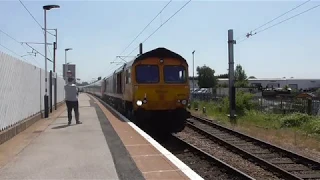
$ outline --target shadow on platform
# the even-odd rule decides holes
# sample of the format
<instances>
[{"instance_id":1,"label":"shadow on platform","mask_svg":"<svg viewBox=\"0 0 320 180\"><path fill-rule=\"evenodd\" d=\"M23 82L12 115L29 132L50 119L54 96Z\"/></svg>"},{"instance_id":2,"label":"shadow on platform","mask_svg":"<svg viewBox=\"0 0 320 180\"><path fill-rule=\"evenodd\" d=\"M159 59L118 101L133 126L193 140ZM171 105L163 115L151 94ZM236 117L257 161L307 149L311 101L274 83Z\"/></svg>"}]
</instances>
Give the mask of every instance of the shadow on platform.
<instances>
[{"instance_id":1,"label":"shadow on platform","mask_svg":"<svg viewBox=\"0 0 320 180\"><path fill-rule=\"evenodd\" d=\"M54 129L60 129L65 128L70 126L74 126L78 124L73 124L69 125L65 124L65 125L58 126L51 128Z\"/></svg>"}]
</instances>

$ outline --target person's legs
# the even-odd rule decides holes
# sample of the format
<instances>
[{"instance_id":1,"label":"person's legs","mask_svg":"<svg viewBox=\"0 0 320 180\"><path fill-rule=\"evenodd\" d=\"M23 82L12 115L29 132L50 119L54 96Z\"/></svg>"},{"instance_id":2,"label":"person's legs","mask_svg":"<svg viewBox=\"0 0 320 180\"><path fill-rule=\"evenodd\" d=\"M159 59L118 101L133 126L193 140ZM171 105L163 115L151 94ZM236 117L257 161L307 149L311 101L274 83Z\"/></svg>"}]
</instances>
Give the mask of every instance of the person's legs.
<instances>
[{"instance_id":1,"label":"person's legs","mask_svg":"<svg viewBox=\"0 0 320 180\"><path fill-rule=\"evenodd\" d=\"M71 124L72 116L72 102L68 101L66 101L68 116L68 124L70 125Z\"/></svg>"},{"instance_id":2,"label":"person's legs","mask_svg":"<svg viewBox=\"0 0 320 180\"><path fill-rule=\"evenodd\" d=\"M76 122L77 124L81 124L81 122L79 120L79 106L78 101L72 102L74 103L74 107Z\"/></svg>"}]
</instances>

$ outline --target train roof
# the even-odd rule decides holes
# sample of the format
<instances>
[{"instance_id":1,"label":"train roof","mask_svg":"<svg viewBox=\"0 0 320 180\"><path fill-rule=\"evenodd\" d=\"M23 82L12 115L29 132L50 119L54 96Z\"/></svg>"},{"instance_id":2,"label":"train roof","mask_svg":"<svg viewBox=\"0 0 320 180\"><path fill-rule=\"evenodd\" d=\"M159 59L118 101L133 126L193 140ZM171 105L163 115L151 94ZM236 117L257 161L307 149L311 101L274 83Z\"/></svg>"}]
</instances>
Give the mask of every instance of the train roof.
<instances>
[{"instance_id":1,"label":"train roof","mask_svg":"<svg viewBox=\"0 0 320 180\"><path fill-rule=\"evenodd\" d=\"M133 64L142 60L153 57L166 58L173 58L178 59L185 62L187 64L188 64L186 60L180 55L172 51L162 47L157 48L150 51L144 53L139 56L138 56L134 59L128 62L127 62L118 68L114 71L113 72L113 73L108 76L102 79L106 79L110 77L114 74L120 72L125 67L129 67Z\"/></svg>"},{"instance_id":2,"label":"train roof","mask_svg":"<svg viewBox=\"0 0 320 180\"><path fill-rule=\"evenodd\" d=\"M180 55L174 52L162 47L161 47L154 49L150 51L146 52L142 54L136 58L135 58L133 63L134 63L138 62L147 58L155 57L164 58L173 58L178 59L187 63L187 61Z\"/></svg>"},{"instance_id":3,"label":"train roof","mask_svg":"<svg viewBox=\"0 0 320 180\"><path fill-rule=\"evenodd\" d=\"M123 70L124 67L128 67L132 66L132 65L134 61L135 60L130 60L132 61L126 62L126 63L122 65L113 72L113 73L117 73Z\"/></svg>"}]
</instances>

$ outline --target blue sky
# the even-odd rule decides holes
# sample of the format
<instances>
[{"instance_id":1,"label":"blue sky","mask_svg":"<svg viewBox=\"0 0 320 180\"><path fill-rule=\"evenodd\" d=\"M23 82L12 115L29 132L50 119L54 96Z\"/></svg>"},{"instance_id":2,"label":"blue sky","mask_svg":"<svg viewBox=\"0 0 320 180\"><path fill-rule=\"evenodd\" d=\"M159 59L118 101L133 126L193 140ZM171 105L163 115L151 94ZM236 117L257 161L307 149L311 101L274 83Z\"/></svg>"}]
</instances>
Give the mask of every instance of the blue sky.
<instances>
[{"instance_id":1,"label":"blue sky","mask_svg":"<svg viewBox=\"0 0 320 180\"><path fill-rule=\"evenodd\" d=\"M61 73L64 56L64 49L70 47L74 49L68 52L68 61L76 64L78 77L85 81L91 80L99 76L107 76L116 68L114 64L109 64L119 55L127 55L167 19L188 1L173 1L161 14L125 52L120 54L126 47L165 5L169 1L40 1L22 1L25 5L43 27L43 14L42 5L57 4L62 8L52 10L47 13L47 28L58 28L57 72ZM192 1L144 43L144 51L148 51L158 47L165 47L182 55L189 63L189 72L192 76L192 51L195 50L195 66L209 65L218 74L226 73L228 68L228 56L227 33L228 29L233 29L235 38L242 37L247 32L254 29L304 1ZM252 75L261 78L278 78L283 77L306 78L319 78L320 59L318 53L320 49L319 43L320 22L319 24L320 11L319 7L279 25L265 31L235 45L235 64L241 64L246 71L248 76ZM0 3L0 30L4 31L19 41L26 42L44 42L44 37L39 26L18 1L2 1ZM0 44L12 50L20 55L24 55L28 52L18 43L9 38L0 32ZM275 23L319 4L320 1L311 1L272 23ZM24 58L31 63L44 68L44 58L38 54L34 59L30 56ZM44 45L30 44L40 52L44 54ZM12 54L11 52L0 46L0 51ZM49 42L53 42L55 37L48 35ZM52 64L48 62L48 68L52 69ZM47 55L52 58L52 50ZM130 55L137 55L138 50ZM271 23L261 29L273 25Z\"/></svg>"}]
</instances>

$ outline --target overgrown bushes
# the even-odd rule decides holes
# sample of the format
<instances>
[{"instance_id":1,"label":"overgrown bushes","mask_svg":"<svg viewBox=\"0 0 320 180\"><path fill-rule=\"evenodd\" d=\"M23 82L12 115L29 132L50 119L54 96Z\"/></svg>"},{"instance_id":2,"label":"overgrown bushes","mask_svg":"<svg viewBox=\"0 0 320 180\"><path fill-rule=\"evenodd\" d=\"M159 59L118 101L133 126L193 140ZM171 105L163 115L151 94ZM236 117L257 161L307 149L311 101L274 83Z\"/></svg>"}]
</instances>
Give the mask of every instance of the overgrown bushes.
<instances>
[{"instance_id":1,"label":"overgrown bushes","mask_svg":"<svg viewBox=\"0 0 320 180\"><path fill-rule=\"evenodd\" d=\"M236 94L236 110L238 115L245 115L245 112L248 111L255 109L256 106L257 108L257 104L252 101L252 94L241 91L238 91ZM208 112L213 112L217 113L218 112L226 114L230 113L229 112L229 99L230 98L226 97L220 102L216 101L210 102L198 101L194 101L192 107L202 108L204 106L205 106Z\"/></svg>"},{"instance_id":2,"label":"overgrown bushes","mask_svg":"<svg viewBox=\"0 0 320 180\"><path fill-rule=\"evenodd\" d=\"M248 123L259 126L267 128L271 128L275 129L282 128L297 128L308 134L315 134L320 135L320 118L315 116L311 116L303 113L283 114L266 113L260 111L255 107L259 107L258 104L252 101L253 96L249 93L240 91L236 93L236 113L238 116L238 123ZM228 119L226 115L229 114L229 100L226 96L221 102L215 101L207 102L199 101L195 102L192 107L197 107L200 111L204 107L206 107L207 115L217 117L221 120L227 121Z\"/></svg>"},{"instance_id":3,"label":"overgrown bushes","mask_svg":"<svg viewBox=\"0 0 320 180\"><path fill-rule=\"evenodd\" d=\"M257 107L257 104L253 102L252 101L252 94L243 92L244 91L238 91L236 94L236 111L238 115L244 115L245 113L245 111L249 111L254 109L254 107ZM222 104L225 113L229 113L229 98L227 97L226 96L223 100L223 106Z\"/></svg>"},{"instance_id":4,"label":"overgrown bushes","mask_svg":"<svg viewBox=\"0 0 320 180\"><path fill-rule=\"evenodd\" d=\"M289 115L285 115L280 119L281 127L284 128L296 128L300 129L308 134L315 134L320 135L320 119L319 117L311 116L306 114L300 113L294 113Z\"/></svg>"},{"instance_id":5,"label":"overgrown bushes","mask_svg":"<svg viewBox=\"0 0 320 180\"><path fill-rule=\"evenodd\" d=\"M295 113L287 115L284 116L280 119L281 127L299 127L306 123L310 122L312 119L312 117L306 114L298 113Z\"/></svg>"},{"instance_id":6,"label":"overgrown bushes","mask_svg":"<svg viewBox=\"0 0 320 180\"><path fill-rule=\"evenodd\" d=\"M308 134L313 134L320 135L320 119L312 119L311 121L304 125L304 128L303 126L304 131L310 133Z\"/></svg>"}]
</instances>

